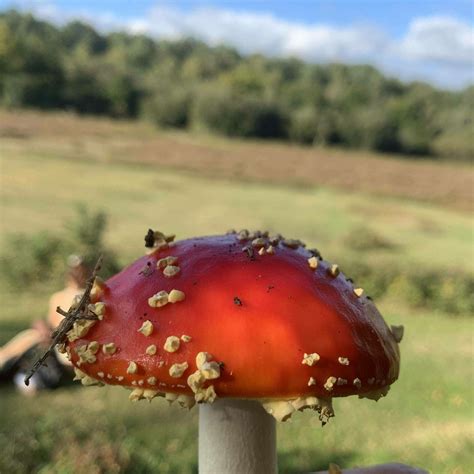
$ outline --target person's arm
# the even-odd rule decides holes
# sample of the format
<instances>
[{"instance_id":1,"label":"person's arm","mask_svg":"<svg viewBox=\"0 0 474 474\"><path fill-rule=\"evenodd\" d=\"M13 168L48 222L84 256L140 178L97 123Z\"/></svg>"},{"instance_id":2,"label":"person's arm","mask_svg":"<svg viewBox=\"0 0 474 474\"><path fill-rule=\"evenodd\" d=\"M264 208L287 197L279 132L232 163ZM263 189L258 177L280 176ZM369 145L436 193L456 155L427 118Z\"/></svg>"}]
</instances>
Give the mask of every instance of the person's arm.
<instances>
[{"instance_id":1,"label":"person's arm","mask_svg":"<svg viewBox=\"0 0 474 474\"><path fill-rule=\"evenodd\" d=\"M51 329L55 329L60 323L63 318L56 310L57 306L60 306L63 299L62 296L62 292L57 292L52 295L49 302L49 306L47 318L47 321Z\"/></svg>"}]
</instances>

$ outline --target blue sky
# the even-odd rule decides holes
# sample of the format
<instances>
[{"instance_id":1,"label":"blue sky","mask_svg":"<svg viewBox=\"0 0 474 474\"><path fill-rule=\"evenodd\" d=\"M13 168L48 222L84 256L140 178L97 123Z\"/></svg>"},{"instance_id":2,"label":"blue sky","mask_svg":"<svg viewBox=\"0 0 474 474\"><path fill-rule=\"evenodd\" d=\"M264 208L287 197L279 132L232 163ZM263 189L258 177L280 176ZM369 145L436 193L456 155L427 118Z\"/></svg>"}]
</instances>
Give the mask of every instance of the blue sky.
<instances>
[{"instance_id":1,"label":"blue sky","mask_svg":"<svg viewBox=\"0 0 474 474\"><path fill-rule=\"evenodd\" d=\"M310 62L322 62L339 61L349 63L370 63L389 74L407 80L422 79L445 88L459 88L474 82L474 21L473 2L465 0L282 0L269 1L257 0L210 0L206 1L186 0L0 0L0 8L14 7L32 11L43 18L60 24L78 17L90 22L103 31L121 29L148 34L155 37L176 38L186 36L195 36L210 44L226 43L246 54L257 52L272 56L295 56Z\"/></svg>"}]
</instances>

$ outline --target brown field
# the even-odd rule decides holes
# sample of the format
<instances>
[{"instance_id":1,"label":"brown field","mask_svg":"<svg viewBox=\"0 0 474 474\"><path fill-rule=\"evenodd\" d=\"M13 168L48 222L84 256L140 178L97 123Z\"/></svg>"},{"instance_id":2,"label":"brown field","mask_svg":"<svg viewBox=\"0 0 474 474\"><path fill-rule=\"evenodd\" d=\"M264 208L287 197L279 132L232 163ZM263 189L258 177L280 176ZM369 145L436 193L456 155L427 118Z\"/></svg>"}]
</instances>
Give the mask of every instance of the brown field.
<instances>
[{"instance_id":1,"label":"brown field","mask_svg":"<svg viewBox=\"0 0 474 474\"><path fill-rule=\"evenodd\" d=\"M301 186L327 186L349 190L428 201L463 210L472 209L474 182L473 168L465 164L456 164L425 159L414 160L392 155L381 155L365 152L295 146L284 143L232 140L203 135L157 130L150 125L142 122L116 121L100 118L82 118L66 113L43 113L19 111L0 111L0 138L3 150L13 157L18 145L24 146L25 139L36 155L81 160L91 160L103 162L116 161L137 164L144 164L171 169L177 168L208 176Z\"/></svg>"}]
</instances>

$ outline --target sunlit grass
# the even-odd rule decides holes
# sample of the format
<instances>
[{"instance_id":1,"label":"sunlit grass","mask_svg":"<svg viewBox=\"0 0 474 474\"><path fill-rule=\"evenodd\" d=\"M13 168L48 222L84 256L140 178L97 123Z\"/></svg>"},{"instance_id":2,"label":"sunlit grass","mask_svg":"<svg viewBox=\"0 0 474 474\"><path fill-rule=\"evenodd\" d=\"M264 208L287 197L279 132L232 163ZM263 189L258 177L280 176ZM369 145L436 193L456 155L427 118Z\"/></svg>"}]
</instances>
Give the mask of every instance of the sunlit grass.
<instances>
[{"instance_id":1,"label":"sunlit grass","mask_svg":"<svg viewBox=\"0 0 474 474\"><path fill-rule=\"evenodd\" d=\"M47 229L55 233L74 213L74 204L85 202L93 209L104 209L111 218L108 240L113 247L120 250L123 263L142 253L142 235L150 225L174 232L181 238L201 234L221 233L232 227L263 228L304 239L310 245L319 246L330 259L337 260L351 251L346 244L355 228L368 227L398 246L397 258L411 265L423 264L433 268L454 268L470 270L473 256L471 219L467 215L429 205L387 197L374 198L366 195L321 188L295 188L213 179L137 165L92 163L65 161L36 156L32 153L2 161L2 216L4 232L30 232ZM377 251L375 258L385 255L393 257L393 249Z\"/></svg>"},{"instance_id":2,"label":"sunlit grass","mask_svg":"<svg viewBox=\"0 0 474 474\"><path fill-rule=\"evenodd\" d=\"M143 253L143 236L148 226L159 228L183 238L198 234L221 233L232 227L263 228L301 239L320 248L325 257L342 265L348 257L374 261L397 262L407 266L472 271L472 221L469 215L421 202L330 189L325 187L295 187L216 179L145 165L62 159L60 146L55 157L39 153L27 144L1 159L2 239L10 232L36 232L42 229L59 234L66 219L73 217L75 203L87 203L93 210L104 209L111 218L106 242L119 253L123 265ZM406 308L401 301L387 300L378 303L388 322L406 326L406 336L402 344L402 375L387 397L377 403L353 397L335 401L336 418L323 428L311 413L297 414L292 421L278 426L280 470L287 474L327 468L329 461L348 466L398 461L431 469L433 473L468 474L473 467L472 380L472 323L467 314L456 318ZM0 388L0 473L69 473L126 472L197 473L197 409L188 413L157 399L150 403L130 404L126 391L118 388L86 388L70 386L30 399L19 396L10 386ZM48 292L3 294L0 318L0 344L47 312ZM388 244L379 248L351 249L351 237L363 227ZM19 266L23 249L17 249Z\"/></svg>"},{"instance_id":3,"label":"sunlit grass","mask_svg":"<svg viewBox=\"0 0 474 474\"><path fill-rule=\"evenodd\" d=\"M389 322L405 324L406 336L402 343L402 369L400 378L386 397L377 403L352 397L335 401L336 417L322 429L316 416L308 412L298 414L289 422L278 425L279 461L282 473L295 473L327 468L329 461L346 466L365 465L396 460L430 469L435 473L469 473L472 460L472 366L467 353L472 342L472 322L466 318L458 318L455 325L447 317L403 312L382 304ZM197 408L188 411L169 406L162 399L134 404L127 400L127 391L117 387L87 388L73 386L42 394L34 399L21 397L11 389L3 388L0 394L2 409L0 413L0 472L147 472L180 473L197 472Z\"/></svg>"}]
</instances>

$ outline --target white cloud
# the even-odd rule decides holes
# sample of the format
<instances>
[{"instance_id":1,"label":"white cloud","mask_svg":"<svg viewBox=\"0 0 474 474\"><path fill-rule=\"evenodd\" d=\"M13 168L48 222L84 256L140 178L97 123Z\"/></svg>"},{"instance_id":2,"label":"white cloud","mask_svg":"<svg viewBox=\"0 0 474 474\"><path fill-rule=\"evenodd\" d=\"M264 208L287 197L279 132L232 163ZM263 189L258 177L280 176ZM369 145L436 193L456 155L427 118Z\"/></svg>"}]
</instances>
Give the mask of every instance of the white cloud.
<instances>
[{"instance_id":1,"label":"white cloud","mask_svg":"<svg viewBox=\"0 0 474 474\"><path fill-rule=\"evenodd\" d=\"M473 67L474 51L474 32L472 26L450 17L432 16L434 17L421 18L417 19L412 22L406 35L400 43L400 53L409 59L414 60L425 61L436 64L452 66L469 67Z\"/></svg>"},{"instance_id":2,"label":"white cloud","mask_svg":"<svg viewBox=\"0 0 474 474\"><path fill-rule=\"evenodd\" d=\"M132 22L128 26L134 31L138 30L159 37L175 38L185 36L193 36L213 45L224 43L235 47L244 54L257 52L273 56L295 56L310 62L322 62L337 61L351 63L371 63L389 73L407 80L416 79L425 80L444 87L458 88L474 82L474 32L471 25L451 17L425 17L412 20L404 36L398 39L391 38L379 28L369 25L332 26L325 24L307 24L285 21L270 14L203 8L185 12L169 7L157 6L151 10L147 18Z\"/></svg>"},{"instance_id":3,"label":"white cloud","mask_svg":"<svg viewBox=\"0 0 474 474\"><path fill-rule=\"evenodd\" d=\"M407 27L406 33L400 38L393 38L376 26L358 24L346 26L336 26L319 23L309 24L286 21L271 14L212 8L197 8L185 11L172 7L156 5L144 17L123 19L112 14L92 15L84 11L66 14L55 7L53 2L41 1L41 8L30 8L47 19L61 23L74 17L79 17L96 25L99 29L107 30L124 28L135 33L146 33L159 38L176 38L190 36L200 39L211 45L226 44L234 47L244 54L260 53L272 56L295 56L310 62L325 62L336 61L350 63L369 63L405 80L420 79L445 87L458 88L474 82L474 31L472 25L451 17L433 16L413 19Z\"/></svg>"},{"instance_id":4,"label":"white cloud","mask_svg":"<svg viewBox=\"0 0 474 474\"><path fill-rule=\"evenodd\" d=\"M173 8L159 6L152 9L146 20L142 19L131 21L128 26L133 31L147 33L159 37L177 38L183 36L193 36L213 45L224 43L235 47L243 53L261 53L273 56L284 56L293 55L309 61L343 61L356 62L369 59L386 46L388 40L382 31L370 26L333 27L321 24L307 25L282 20L270 14L239 12L221 9L201 8L185 13Z\"/></svg>"}]
</instances>

